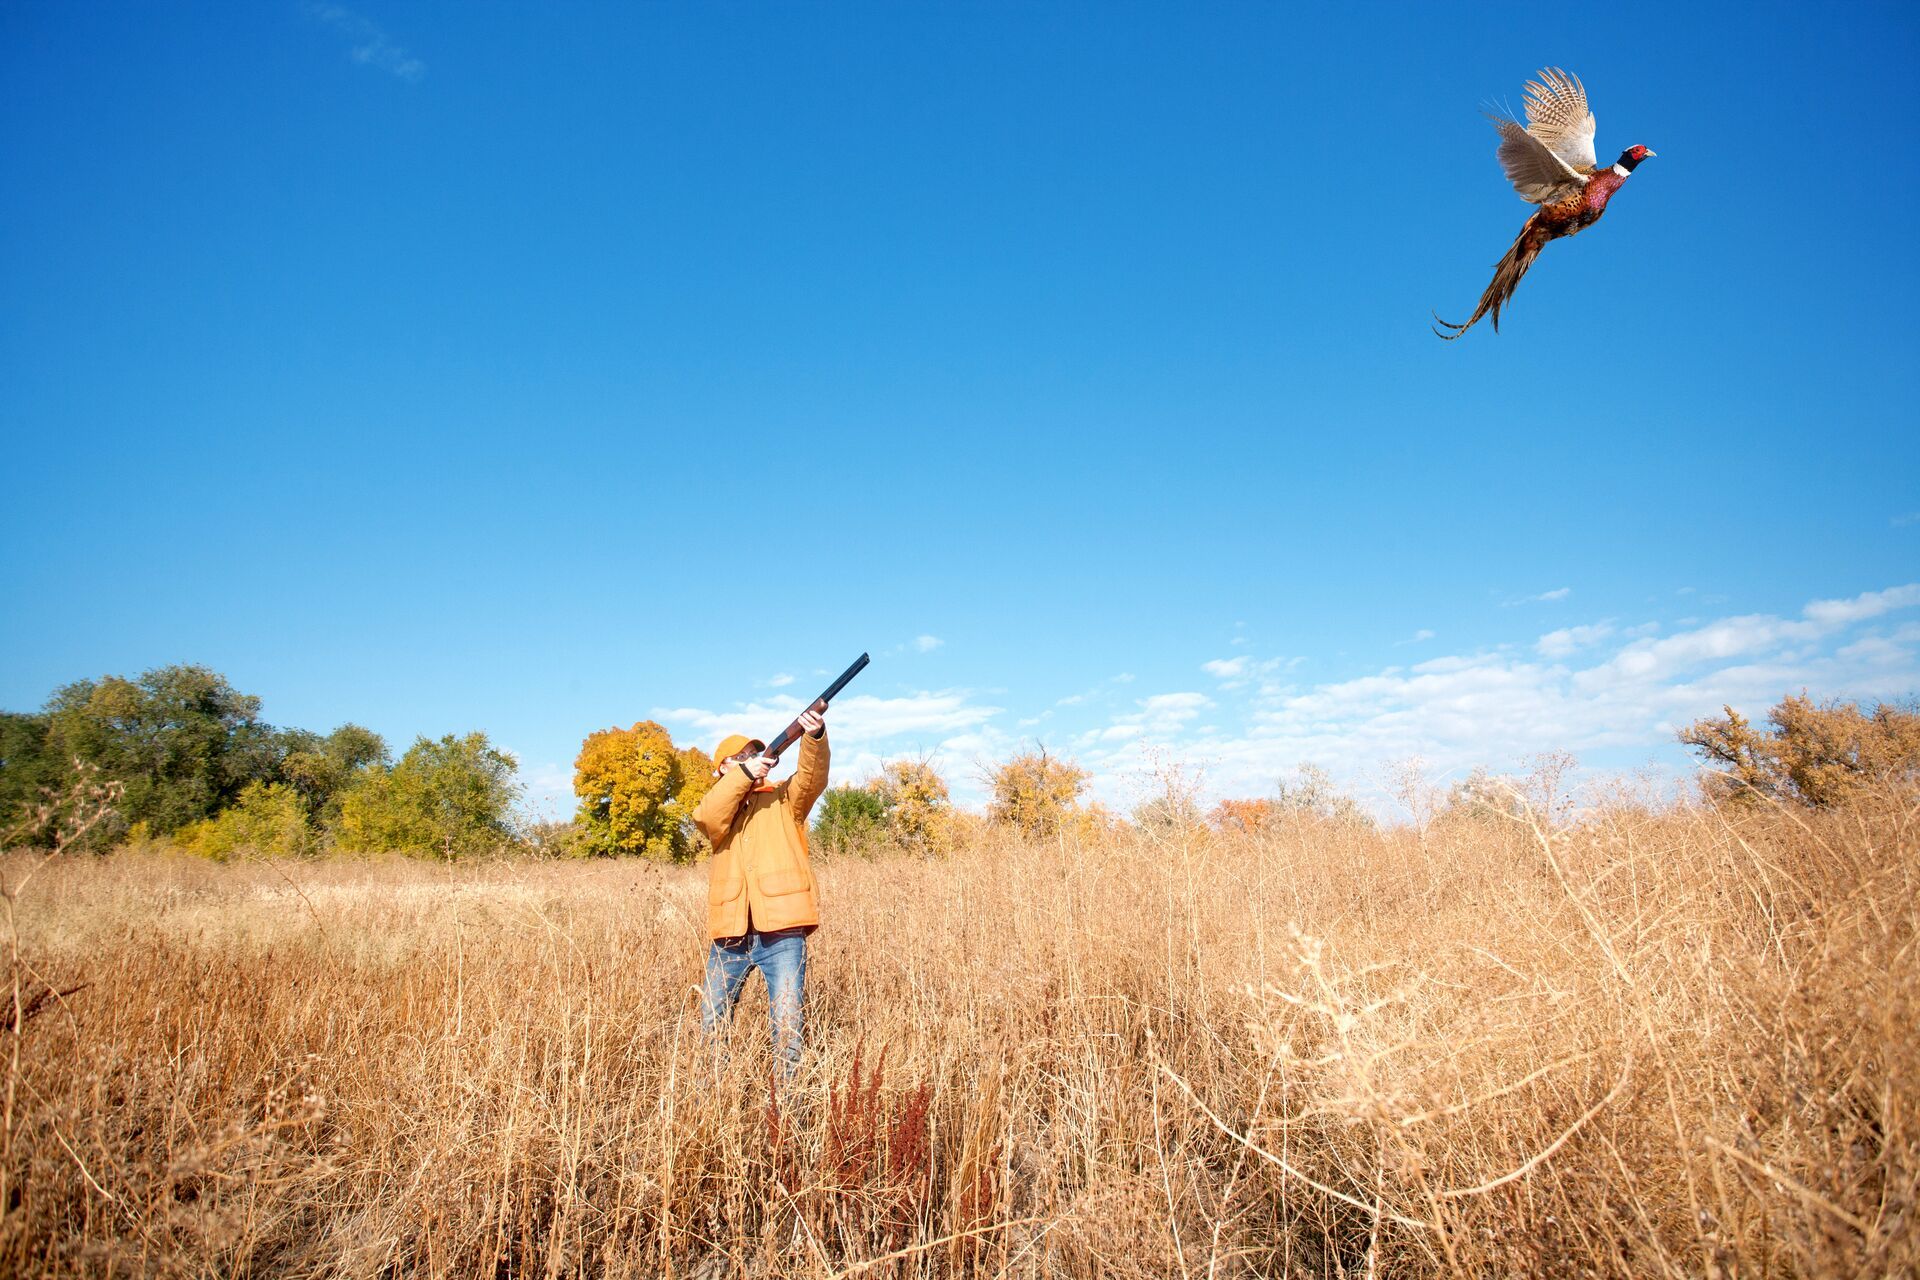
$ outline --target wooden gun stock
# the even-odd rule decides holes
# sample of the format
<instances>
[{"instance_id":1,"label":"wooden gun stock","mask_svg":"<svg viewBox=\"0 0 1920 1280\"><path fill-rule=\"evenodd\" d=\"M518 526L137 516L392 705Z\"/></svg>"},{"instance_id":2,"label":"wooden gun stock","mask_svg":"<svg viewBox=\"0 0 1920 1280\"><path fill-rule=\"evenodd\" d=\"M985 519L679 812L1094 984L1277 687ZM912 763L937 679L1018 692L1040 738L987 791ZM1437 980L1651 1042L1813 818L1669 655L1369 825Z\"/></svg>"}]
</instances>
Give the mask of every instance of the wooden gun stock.
<instances>
[{"instance_id":1,"label":"wooden gun stock","mask_svg":"<svg viewBox=\"0 0 1920 1280\"><path fill-rule=\"evenodd\" d=\"M807 709L819 713L826 710L830 702L870 661L869 655L864 653L845 670ZM797 718L767 744L764 754L776 758L789 746L800 737L803 731Z\"/></svg>"}]
</instances>

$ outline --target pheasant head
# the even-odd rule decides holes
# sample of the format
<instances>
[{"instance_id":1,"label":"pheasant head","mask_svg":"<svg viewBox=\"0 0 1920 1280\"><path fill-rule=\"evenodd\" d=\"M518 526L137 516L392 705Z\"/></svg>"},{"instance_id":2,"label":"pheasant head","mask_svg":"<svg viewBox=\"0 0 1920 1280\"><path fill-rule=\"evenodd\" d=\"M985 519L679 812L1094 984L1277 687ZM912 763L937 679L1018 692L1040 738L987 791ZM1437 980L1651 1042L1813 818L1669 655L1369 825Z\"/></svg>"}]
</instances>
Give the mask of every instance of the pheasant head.
<instances>
[{"instance_id":1,"label":"pheasant head","mask_svg":"<svg viewBox=\"0 0 1920 1280\"><path fill-rule=\"evenodd\" d=\"M1657 154L1644 145L1636 144L1623 152L1614 167L1626 174L1630 174L1641 161Z\"/></svg>"}]
</instances>

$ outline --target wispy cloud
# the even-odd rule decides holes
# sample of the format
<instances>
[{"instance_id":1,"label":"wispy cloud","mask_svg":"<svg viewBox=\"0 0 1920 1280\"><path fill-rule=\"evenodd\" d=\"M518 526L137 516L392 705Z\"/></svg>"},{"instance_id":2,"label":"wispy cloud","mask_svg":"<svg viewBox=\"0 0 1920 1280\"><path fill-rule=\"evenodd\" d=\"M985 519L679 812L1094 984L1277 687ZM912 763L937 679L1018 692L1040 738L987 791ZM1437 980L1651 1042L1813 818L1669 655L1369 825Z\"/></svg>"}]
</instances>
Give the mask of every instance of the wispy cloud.
<instances>
[{"instance_id":1,"label":"wispy cloud","mask_svg":"<svg viewBox=\"0 0 1920 1280\"><path fill-rule=\"evenodd\" d=\"M1435 638L1436 632L1430 629L1423 628L1416 631L1410 636L1402 640L1395 642L1396 647L1422 643Z\"/></svg>"},{"instance_id":2,"label":"wispy cloud","mask_svg":"<svg viewBox=\"0 0 1920 1280\"><path fill-rule=\"evenodd\" d=\"M336 4L310 2L304 6L308 15L344 36L349 41L349 55L355 63L381 70L405 81L416 82L425 74L426 64L390 38L383 28L364 16Z\"/></svg>"},{"instance_id":3,"label":"wispy cloud","mask_svg":"<svg viewBox=\"0 0 1920 1280\"><path fill-rule=\"evenodd\" d=\"M975 702L968 690L921 691L906 696L844 695L835 701L828 716L835 741L858 748L898 739L904 750L910 738L926 745L961 732L977 729L1002 712L1002 708ZM777 695L724 710L689 707L652 709L653 717L673 729L685 729L716 738L732 732L771 732L794 718L807 703L790 695Z\"/></svg>"},{"instance_id":4,"label":"wispy cloud","mask_svg":"<svg viewBox=\"0 0 1920 1280\"><path fill-rule=\"evenodd\" d=\"M573 774L571 767L555 762L526 763L523 759L518 775L522 789L519 810L536 821L565 820L572 812L576 803L572 788Z\"/></svg>"},{"instance_id":5,"label":"wispy cloud","mask_svg":"<svg viewBox=\"0 0 1920 1280\"><path fill-rule=\"evenodd\" d=\"M907 640L895 643L884 651L886 656L900 656L908 653L927 654L942 648L946 643L943 638L930 634L920 634Z\"/></svg>"},{"instance_id":6,"label":"wispy cloud","mask_svg":"<svg viewBox=\"0 0 1920 1280\"><path fill-rule=\"evenodd\" d=\"M1605 621L1546 633L1528 650L1510 645L1300 688L1263 684L1232 696L1223 684L1215 708L1190 691L1153 695L1081 734L1073 743L1109 795L1168 757L1205 768L1209 789L1220 794L1262 794L1299 761L1320 762L1352 785L1364 785L1386 761L1418 755L1441 773L1483 763L1501 767L1541 751L1564 750L1637 763L1660 758L1679 764L1675 729L1728 703L1755 715L1802 686L1826 696L1874 699L1903 697L1920 688L1920 623L1879 625L1896 611L1920 607L1920 583L1808 603L1797 617L1757 614L1702 621L1684 630L1658 636L1652 623L1628 628Z\"/></svg>"},{"instance_id":7,"label":"wispy cloud","mask_svg":"<svg viewBox=\"0 0 1920 1280\"><path fill-rule=\"evenodd\" d=\"M770 678L767 682L768 686L774 688L781 688L793 683L795 678L791 673L779 673Z\"/></svg>"},{"instance_id":8,"label":"wispy cloud","mask_svg":"<svg viewBox=\"0 0 1920 1280\"><path fill-rule=\"evenodd\" d=\"M1570 597L1573 589L1567 586L1557 588L1533 594L1510 598L1502 602L1503 606L1508 607L1532 603L1548 603L1561 601Z\"/></svg>"},{"instance_id":9,"label":"wispy cloud","mask_svg":"<svg viewBox=\"0 0 1920 1280\"><path fill-rule=\"evenodd\" d=\"M1014 754L1020 740L996 724L1005 709L980 700L971 689L924 690L902 696L844 695L835 701L827 718L834 749L832 772L839 783L874 777L887 761L908 757L932 759L948 782L955 802L974 807L986 801L986 765ZM708 747L728 733L769 734L788 722L806 705L800 698L781 693L725 709L655 707L650 715L670 729L676 741ZM1028 729L1047 719L1047 712L1019 725Z\"/></svg>"},{"instance_id":10,"label":"wispy cloud","mask_svg":"<svg viewBox=\"0 0 1920 1280\"><path fill-rule=\"evenodd\" d=\"M1247 655L1239 655L1231 658L1215 659L1201 664L1201 670L1219 680L1223 691L1232 691L1243 687L1257 679L1266 680L1277 672L1296 666L1305 659L1297 658L1292 659L1272 658L1257 660Z\"/></svg>"},{"instance_id":11,"label":"wispy cloud","mask_svg":"<svg viewBox=\"0 0 1920 1280\"><path fill-rule=\"evenodd\" d=\"M1541 655L1552 658L1565 657L1577 651L1587 648L1615 634L1615 628L1609 620L1598 623L1560 629L1541 636L1534 646Z\"/></svg>"},{"instance_id":12,"label":"wispy cloud","mask_svg":"<svg viewBox=\"0 0 1920 1280\"><path fill-rule=\"evenodd\" d=\"M1911 607L1920 603L1920 584L1909 584L1881 591L1864 593L1850 599L1822 600L1810 603L1803 611L1805 617L1823 625L1839 625L1878 616L1892 610Z\"/></svg>"},{"instance_id":13,"label":"wispy cloud","mask_svg":"<svg viewBox=\"0 0 1920 1280\"><path fill-rule=\"evenodd\" d=\"M1206 694L1190 691L1154 695L1134 701L1134 710L1118 715L1109 726L1084 733L1079 740L1080 745L1126 741L1150 735L1163 738L1179 730L1216 705Z\"/></svg>"},{"instance_id":14,"label":"wispy cloud","mask_svg":"<svg viewBox=\"0 0 1920 1280\"><path fill-rule=\"evenodd\" d=\"M1259 795L1302 761L1318 762L1349 787L1373 792L1386 762L1418 755L1441 777L1480 764L1505 768L1536 752L1567 749L1596 764L1627 768L1655 761L1677 773L1686 758L1673 739L1677 727L1729 705L1755 716L1802 687L1824 696L1875 699L1907 697L1920 683L1920 582L1808 603L1797 613L1708 617L1671 627L1600 620L1490 647L1320 682L1293 682L1292 670L1304 661L1239 654L1196 662L1195 671L1212 679L1204 691L1189 687L1138 690L1129 672L1007 715L996 692L957 688L843 697L832 709L836 777L858 780L899 756L933 756L962 804L982 801L984 768L1023 748L1041 727L1094 774L1096 795L1119 802L1141 788L1140 780L1170 761L1199 769L1213 795ZM790 720L804 703L787 692L724 708L656 708L652 712L679 740L706 744L729 732L767 733ZM565 796L557 766L544 781L557 800Z\"/></svg>"},{"instance_id":15,"label":"wispy cloud","mask_svg":"<svg viewBox=\"0 0 1920 1280\"><path fill-rule=\"evenodd\" d=\"M1907 527L1920 523L1920 510L1897 515L1891 518L1890 523L1891 527Z\"/></svg>"},{"instance_id":16,"label":"wispy cloud","mask_svg":"<svg viewBox=\"0 0 1920 1280\"><path fill-rule=\"evenodd\" d=\"M1167 727L1183 723L1194 718L1202 711L1215 705L1210 698L1198 692L1178 692L1154 695L1139 701L1139 717L1157 727Z\"/></svg>"}]
</instances>

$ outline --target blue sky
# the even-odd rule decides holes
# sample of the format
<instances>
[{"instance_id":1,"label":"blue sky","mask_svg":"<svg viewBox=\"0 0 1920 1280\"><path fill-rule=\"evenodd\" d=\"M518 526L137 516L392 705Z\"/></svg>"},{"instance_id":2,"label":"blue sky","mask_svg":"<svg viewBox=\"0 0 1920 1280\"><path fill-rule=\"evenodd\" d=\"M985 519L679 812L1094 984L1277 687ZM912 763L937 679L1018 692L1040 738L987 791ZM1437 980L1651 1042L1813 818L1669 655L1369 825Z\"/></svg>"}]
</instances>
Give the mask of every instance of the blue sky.
<instances>
[{"instance_id":1,"label":"blue sky","mask_svg":"<svg viewBox=\"0 0 1920 1280\"><path fill-rule=\"evenodd\" d=\"M1680 765L1671 728L1730 701L1755 712L1804 685L1818 696L1899 697L1920 685L1920 448L1915 442L1915 173L1894 144L1919 107L1920 12L1908 5L1810 6L451 5L10 3L0 14L0 413L7 464L0 706L34 708L66 680L187 660L214 665L286 725L370 724L393 740L480 728L520 755L536 796L557 797L585 733L651 716L705 746L726 727L766 733L861 649L876 658L833 717L847 778L894 754L933 754L968 793L981 765L1035 741L1084 760L1119 803L1155 758L1190 762L1217 794L1259 794L1302 758L1367 787L1389 759L1422 755L1438 773L1561 747L1599 771ZM1572 68L1590 88L1603 158L1639 141L1657 151L1594 229L1545 251L1502 325L1441 344L1427 315L1465 316L1528 210L1500 178L1481 101L1510 100L1543 64Z\"/></svg>"}]
</instances>

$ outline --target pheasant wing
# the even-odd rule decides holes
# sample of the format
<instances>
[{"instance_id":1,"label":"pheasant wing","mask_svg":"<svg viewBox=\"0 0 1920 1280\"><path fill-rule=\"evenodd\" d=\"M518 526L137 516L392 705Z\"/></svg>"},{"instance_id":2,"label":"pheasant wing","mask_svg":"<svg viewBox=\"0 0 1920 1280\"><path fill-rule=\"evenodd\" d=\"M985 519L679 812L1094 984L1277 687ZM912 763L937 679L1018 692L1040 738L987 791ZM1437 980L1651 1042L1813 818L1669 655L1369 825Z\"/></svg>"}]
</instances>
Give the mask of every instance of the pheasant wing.
<instances>
[{"instance_id":1,"label":"pheasant wing","mask_svg":"<svg viewBox=\"0 0 1920 1280\"><path fill-rule=\"evenodd\" d=\"M1502 137L1497 154L1506 176L1523 199L1536 204L1550 204L1576 192L1584 185L1585 178L1547 145L1514 120L1489 115Z\"/></svg>"},{"instance_id":2,"label":"pheasant wing","mask_svg":"<svg viewBox=\"0 0 1920 1280\"><path fill-rule=\"evenodd\" d=\"M1592 173L1597 166L1595 147L1596 122L1588 107L1585 90L1578 78L1557 68L1549 68L1539 72L1539 79L1525 85L1525 110L1528 133L1542 142L1571 167L1580 173Z\"/></svg>"}]
</instances>

